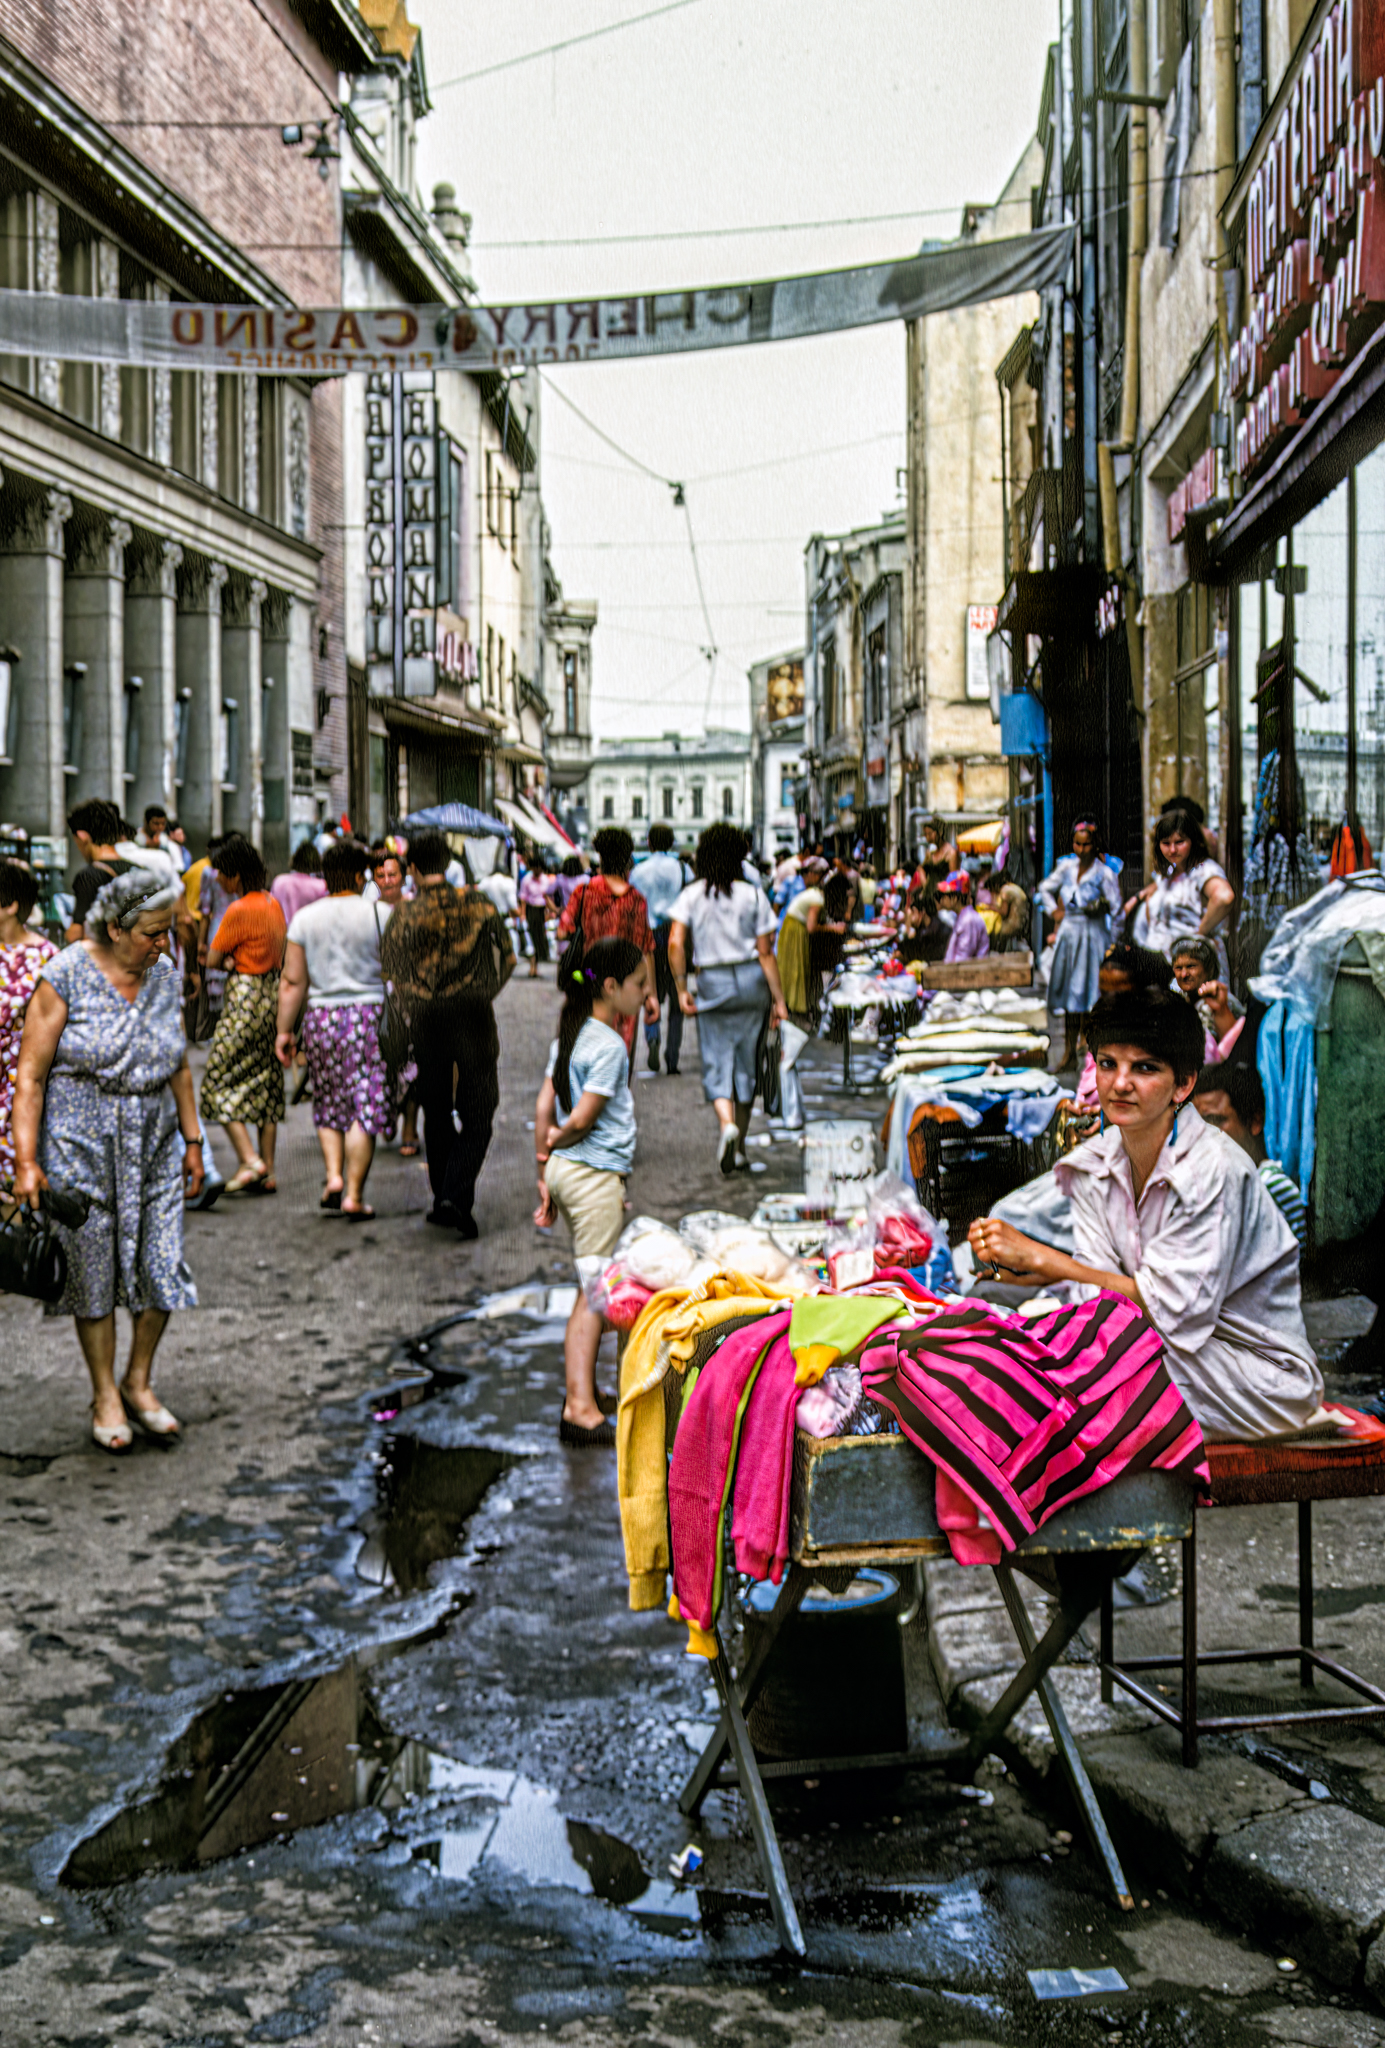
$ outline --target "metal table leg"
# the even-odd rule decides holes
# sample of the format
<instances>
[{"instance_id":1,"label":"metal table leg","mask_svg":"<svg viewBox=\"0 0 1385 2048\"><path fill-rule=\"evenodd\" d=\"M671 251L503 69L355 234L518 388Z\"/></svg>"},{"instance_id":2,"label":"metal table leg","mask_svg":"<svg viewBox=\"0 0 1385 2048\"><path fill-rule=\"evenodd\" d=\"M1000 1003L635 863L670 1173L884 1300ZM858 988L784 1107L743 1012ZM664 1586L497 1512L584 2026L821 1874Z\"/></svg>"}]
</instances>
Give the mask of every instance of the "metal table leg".
<instances>
[{"instance_id":1,"label":"metal table leg","mask_svg":"<svg viewBox=\"0 0 1385 2048\"><path fill-rule=\"evenodd\" d=\"M1299 1643L1310 1651L1314 1645L1314 1600L1312 1534L1312 1500L1304 1499L1298 1503ZM1300 1687L1308 1690L1314 1686L1314 1667L1310 1657L1300 1659Z\"/></svg>"},{"instance_id":2,"label":"metal table leg","mask_svg":"<svg viewBox=\"0 0 1385 2048\"><path fill-rule=\"evenodd\" d=\"M792 1565L739 1681L738 1694L742 1715L749 1714L763 1685L768 1662L779 1634L800 1603L811 1582L811 1576L801 1565ZM679 1797L679 1810L689 1818L698 1814L730 1744L730 1726L728 1714L723 1710L713 1734Z\"/></svg>"},{"instance_id":3,"label":"metal table leg","mask_svg":"<svg viewBox=\"0 0 1385 2048\"><path fill-rule=\"evenodd\" d=\"M1125 1910L1133 1910L1134 1900L1057 1692L1047 1671L1037 1679L1037 1689L1058 1753L1098 1855L1106 1871L1119 1905ZM1023 1602L1010 1570L997 1569L995 1575L1025 1658L1024 1676L1037 1662L1041 1646L1037 1643ZM1046 1645L1053 1632L1051 1628L1044 1639ZM1069 1631L1069 1638L1080 1622Z\"/></svg>"},{"instance_id":4,"label":"metal table leg","mask_svg":"<svg viewBox=\"0 0 1385 2048\"><path fill-rule=\"evenodd\" d=\"M722 1701L728 1741L737 1771L740 1791L746 1802L759 1858L768 1884L771 1910L782 1947L800 1958L806 1954L806 1946L785 1871L782 1855L734 1679L731 1675L724 1644L718 1628L719 1655L712 1663L713 1676Z\"/></svg>"}]
</instances>

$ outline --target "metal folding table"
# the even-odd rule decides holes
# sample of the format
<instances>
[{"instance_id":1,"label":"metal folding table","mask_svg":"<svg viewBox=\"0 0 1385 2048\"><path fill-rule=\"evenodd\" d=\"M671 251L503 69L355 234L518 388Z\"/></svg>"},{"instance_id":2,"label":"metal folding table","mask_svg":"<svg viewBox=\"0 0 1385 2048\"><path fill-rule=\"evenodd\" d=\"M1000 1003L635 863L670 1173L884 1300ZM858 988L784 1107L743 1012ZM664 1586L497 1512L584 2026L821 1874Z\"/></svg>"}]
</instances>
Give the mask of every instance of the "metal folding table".
<instances>
[{"instance_id":1,"label":"metal folding table","mask_svg":"<svg viewBox=\"0 0 1385 2048\"><path fill-rule=\"evenodd\" d=\"M710 1667L722 1706L716 1729L679 1797L682 1813L695 1816L712 1789L739 1789L745 1800L782 1947L801 1957L806 1947L765 1790L765 1779L818 1777L843 1770L936 1768L937 1753L823 1757L767 1762L757 1759L746 1718L762 1690L779 1637L818 1573L843 1566L912 1565L951 1553L935 1513L935 1467L900 1435L798 1440L790 1568L744 1670L732 1676L723 1627L718 1623L719 1654ZM1052 1677L1052 1669L1086 1619L1101 1608L1104 1591L1145 1545L1185 1541L1193 1527L1193 1489L1174 1475L1151 1471L1126 1476L1058 1513L994 1571L1022 1655L1018 1674L956 1756L972 1765L993 1749L1021 1706L1037 1691L1067 1778L1118 1902L1128 1910L1134 1901ZM1054 1559L1059 1593L1055 1618L1037 1641L1014 1578L1020 1559Z\"/></svg>"}]
</instances>

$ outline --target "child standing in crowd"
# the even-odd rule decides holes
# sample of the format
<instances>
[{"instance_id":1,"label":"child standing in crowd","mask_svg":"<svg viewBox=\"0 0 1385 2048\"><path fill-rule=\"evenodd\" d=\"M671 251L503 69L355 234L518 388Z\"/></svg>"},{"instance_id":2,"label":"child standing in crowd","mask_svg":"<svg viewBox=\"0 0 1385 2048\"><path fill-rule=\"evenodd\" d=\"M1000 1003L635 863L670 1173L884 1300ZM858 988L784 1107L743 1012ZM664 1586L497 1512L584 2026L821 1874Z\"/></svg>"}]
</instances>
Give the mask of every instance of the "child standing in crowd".
<instances>
[{"instance_id":1,"label":"child standing in crowd","mask_svg":"<svg viewBox=\"0 0 1385 2048\"><path fill-rule=\"evenodd\" d=\"M622 1022L639 1016L647 993L647 965L639 945L622 937L607 937L587 945L583 964L564 991L565 1001L535 1112L535 1151L540 1199L534 1220L545 1229L560 1214L569 1227L574 1259L601 1258L613 1251L624 1222L624 1182L635 1157L636 1125ZM595 1384L596 1359L604 1322L580 1291L565 1332L565 1398L559 1430L560 1441L573 1448L612 1446L615 1433L601 1406Z\"/></svg>"}]
</instances>

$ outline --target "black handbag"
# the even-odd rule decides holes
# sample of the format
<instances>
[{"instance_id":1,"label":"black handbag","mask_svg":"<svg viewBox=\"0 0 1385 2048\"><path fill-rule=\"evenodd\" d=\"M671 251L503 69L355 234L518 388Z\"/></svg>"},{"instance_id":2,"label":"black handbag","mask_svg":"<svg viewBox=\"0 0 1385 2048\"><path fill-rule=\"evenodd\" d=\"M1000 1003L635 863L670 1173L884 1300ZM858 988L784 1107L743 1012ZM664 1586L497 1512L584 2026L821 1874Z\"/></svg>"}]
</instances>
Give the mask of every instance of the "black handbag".
<instances>
[{"instance_id":1,"label":"black handbag","mask_svg":"<svg viewBox=\"0 0 1385 2048\"><path fill-rule=\"evenodd\" d=\"M767 1024L761 1035L758 1051L758 1081L765 1115L772 1120L782 1114L781 1041L779 1027Z\"/></svg>"},{"instance_id":2,"label":"black handbag","mask_svg":"<svg viewBox=\"0 0 1385 2048\"><path fill-rule=\"evenodd\" d=\"M38 1213L26 1204L16 1206L0 1223L0 1292L20 1295L52 1304L60 1300L66 1285L68 1266L66 1249L54 1225L60 1220L67 1228L78 1229L86 1220L90 1204L87 1196L58 1189L44 1190Z\"/></svg>"},{"instance_id":3,"label":"black handbag","mask_svg":"<svg viewBox=\"0 0 1385 2048\"><path fill-rule=\"evenodd\" d=\"M575 893L575 909L574 928L564 947L558 962L557 977L559 990L565 994L583 965L585 953L582 919L585 890L589 884L585 882Z\"/></svg>"}]
</instances>

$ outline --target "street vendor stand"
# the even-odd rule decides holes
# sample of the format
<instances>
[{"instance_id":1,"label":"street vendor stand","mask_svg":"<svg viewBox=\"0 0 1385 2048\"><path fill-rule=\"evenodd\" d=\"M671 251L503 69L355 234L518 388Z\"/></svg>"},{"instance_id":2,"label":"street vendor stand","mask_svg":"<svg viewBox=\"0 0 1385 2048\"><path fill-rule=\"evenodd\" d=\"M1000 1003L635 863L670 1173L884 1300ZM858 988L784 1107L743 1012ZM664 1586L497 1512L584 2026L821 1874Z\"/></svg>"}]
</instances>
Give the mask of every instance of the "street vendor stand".
<instances>
[{"instance_id":1,"label":"street vendor stand","mask_svg":"<svg viewBox=\"0 0 1385 2048\"><path fill-rule=\"evenodd\" d=\"M937 1768L936 1752L813 1757L761 1763L750 1737L746 1719L766 1680L781 1633L819 1573L846 1566L917 1564L951 1555L935 1509L936 1469L901 1435L813 1439L800 1434L797 1442L790 1567L755 1647L738 1679L731 1675L724 1625L716 1623L718 1651L710 1666L722 1707L716 1728L679 1798L681 1812L695 1816L712 1789L739 1789L746 1802L778 1936L784 1948L801 1957L806 1949L765 1790L765 1780L815 1778L841 1771ZM1134 1900L1050 1672L1082 1624L1101 1606L1107 1589L1143 1546L1188 1540L1193 1528L1193 1492L1185 1479L1151 1469L1122 1477L1055 1514L994 1570L1022 1654L1021 1670L965 1745L959 1745L957 1760L971 1767L994 1748L1021 1707L1037 1691L1068 1781L1118 1904L1131 1910ZM1055 1618L1037 1641L1014 1577L1023 1559L1054 1559L1060 1591ZM725 1572L735 1569L728 1549Z\"/></svg>"}]
</instances>

